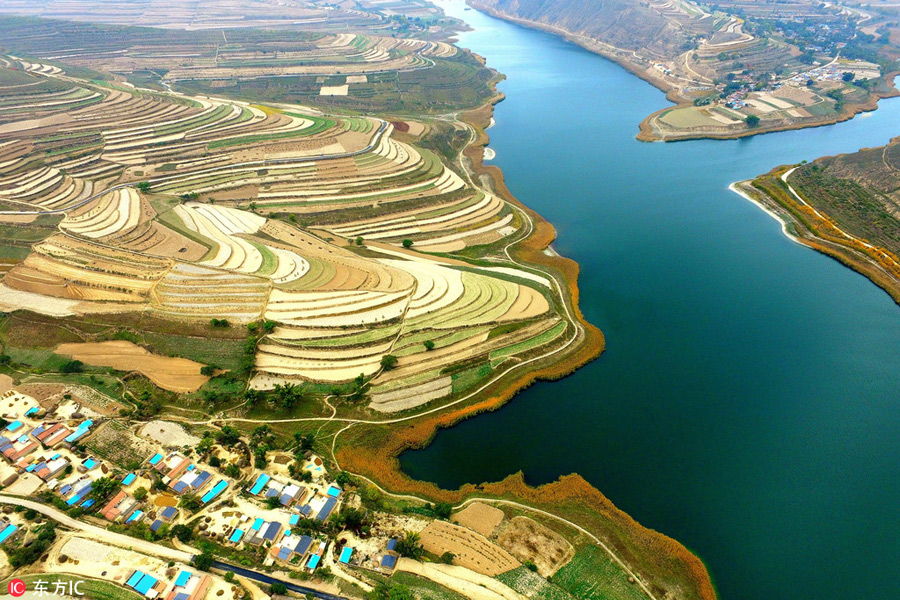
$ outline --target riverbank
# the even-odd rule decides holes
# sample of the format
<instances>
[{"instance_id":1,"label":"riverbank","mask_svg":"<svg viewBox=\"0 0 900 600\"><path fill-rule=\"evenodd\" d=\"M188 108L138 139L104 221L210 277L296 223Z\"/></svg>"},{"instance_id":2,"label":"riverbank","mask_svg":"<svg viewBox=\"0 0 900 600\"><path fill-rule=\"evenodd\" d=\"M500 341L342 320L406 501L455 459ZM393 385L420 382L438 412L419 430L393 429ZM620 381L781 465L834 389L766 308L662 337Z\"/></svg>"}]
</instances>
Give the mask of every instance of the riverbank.
<instances>
[{"instance_id":1,"label":"riverbank","mask_svg":"<svg viewBox=\"0 0 900 600\"><path fill-rule=\"evenodd\" d=\"M659 73L648 61L641 62L635 53L558 27L514 16L487 6L476 0L467 0L467 4L494 17L533 29L553 34L616 63L631 73L665 93L666 99L674 105L662 108L646 116L638 125L637 140L647 142L663 141L668 142L707 139L724 140L739 139L763 134L833 125L853 118L858 114L876 110L879 101L886 98L897 97L900 93L892 83L898 72L892 72L885 75L886 89L870 91L865 103L845 103L839 113L825 118L799 122L785 121L751 128L744 126L734 129L726 127L706 128L693 128L689 131L679 132L666 131L656 124L663 114L676 109L694 108L693 97L685 97L681 88L673 84Z\"/></svg>"},{"instance_id":2,"label":"riverbank","mask_svg":"<svg viewBox=\"0 0 900 600\"><path fill-rule=\"evenodd\" d=\"M786 180L793 168L788 166L781 166L755 179L733 183L729 188L756 205L781 222L784 234L790 239L833 258L846 266L863 275L888 293L900 305L900 266L889 252L851 235L839 228L831 218L805 203L800 202Z\"/></svg>"},{"instance_id":3,"label":"riverbank","mask_svg":"<svg viewBox=\"0 0 900 600\"><path fill-rule=\"evenodd\" d=\"M489 140L485 130L491 125L494 105L504 97L500 94L489 104L460 116L475 132L475 138L463 153L470 172L503 198L527 214L534 225L532 233L510 251L515 259L558 274L556 279L565 283L565 300L570 306L581 329L580 339L574 349L544 362L528 372L501 377L482 392L479 398L448 411L393 425L355 427L336 442L335 457L342 468L371 480L390 493L416 496L434 502L462 503L475 496L520 502L584 527L611 548L614 555L636 574L658 600L676 591L685 599L714 600L717 596L706 568L702 561L675 540L642 526L621 510L579 475L569 475L553 483L537 487L529 486L520 472L496 483L464 486L456 490L445 490L432 483L414 480L402 472L398 458L404 451L426 447L441 429L450 428L466 419L501 408L519 392L537 381L562 378L599 356L606 345L602 333L585 319L579 306L578 263L547 250L557 236L553 226L510 194L499 167L483 164L484 149Z\"/></svg>"},{"instance_id":4,"label":"riverbank","mask_svg":"<svg viewBox=\"0 0 900 600\"><path fill-rule=\"evenodd\" d=\"M636 139L647 142L658 141L672 142L705 139L727 140L744 138L764 134L828 126L849 120L860 114L877 110L879 101L883 99L897 97L900 93L896 88L891 87L888 91L871 91L866 102L859 104L846 103L840 112L827 119L804 122L788 122L780 125L742 129L731 132L697 131L668 135L654 125L663 114L674 109L693 107L692 102L683 99L676 93L667 93L667 99L676 103L675 107L666 107L647 116L641 121ZM892 72L885 76L885 80L892 82L899 72Z\"/></svg>"}]
</instances>

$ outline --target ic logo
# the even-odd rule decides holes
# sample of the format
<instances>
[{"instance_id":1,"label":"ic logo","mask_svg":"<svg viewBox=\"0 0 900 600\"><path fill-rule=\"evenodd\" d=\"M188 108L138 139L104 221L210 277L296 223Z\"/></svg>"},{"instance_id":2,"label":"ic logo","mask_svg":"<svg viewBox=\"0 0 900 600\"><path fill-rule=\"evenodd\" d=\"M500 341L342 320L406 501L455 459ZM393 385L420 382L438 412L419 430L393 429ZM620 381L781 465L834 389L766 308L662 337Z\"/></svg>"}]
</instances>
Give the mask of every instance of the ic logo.
<instances>
[{"instance_id":1,"label":"ic logo","mask_svg":"<svg viewBox=\"0 0 900 600\"><path fill-rule=\"evenodd\" d=\"M14 579L9 582L8 587L8 592L11 596L16 597L21 597L26 591L26 584L23 580L19 579Z\"/></svg>"}]
</instances>

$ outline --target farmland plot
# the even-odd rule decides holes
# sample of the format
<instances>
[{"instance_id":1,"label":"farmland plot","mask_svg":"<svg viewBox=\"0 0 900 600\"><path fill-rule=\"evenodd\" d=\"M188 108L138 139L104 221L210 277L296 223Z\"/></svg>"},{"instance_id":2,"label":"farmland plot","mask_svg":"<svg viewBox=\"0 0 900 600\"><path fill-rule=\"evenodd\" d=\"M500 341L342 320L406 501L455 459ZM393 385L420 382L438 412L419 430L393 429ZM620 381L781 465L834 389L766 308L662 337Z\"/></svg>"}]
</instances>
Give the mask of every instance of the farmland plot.
<instances>
[{"instance_id":1,"label":"farmland plot","mask_svg":"<svg viewBox=\"0 0 900 600\"><path fill-rule=\"evenodd\" d=\"M111 83L81 81L49 68L8 58L0 71L0 86L28 84L11 102L0 101L0 196L17 228L44 214L59 215L59 232L36 232L26 259L4 266L1 292L17 307L30 298L56 298L54 302L33 302L56 314L132 310L178 321L224 320L229 325L266 321L265 331L255 343L254 388L295 381L343 384L364 375L370 408L383 413L410 410L468 391L499 369L513 367L561 343L571 329L551 308L552 288L547 278L512 266L476 267L428 253L454 251L517 232L520 225L509 206L496 195L472 186L433 152L396 139L392 123L371 117L332 117L221 99L154 92ZM181 381L168 381L149 365L172 359L152 356L140 347L86 345L61 349L83 361L142 372L166 389L190 392L204 383L199 363L165 363ZM330 50L354 47L347 56L367 65L404 57L455 52L451 46L405 40L381 40L348 34L321 38Z\"/></svg>"}]
</instances>

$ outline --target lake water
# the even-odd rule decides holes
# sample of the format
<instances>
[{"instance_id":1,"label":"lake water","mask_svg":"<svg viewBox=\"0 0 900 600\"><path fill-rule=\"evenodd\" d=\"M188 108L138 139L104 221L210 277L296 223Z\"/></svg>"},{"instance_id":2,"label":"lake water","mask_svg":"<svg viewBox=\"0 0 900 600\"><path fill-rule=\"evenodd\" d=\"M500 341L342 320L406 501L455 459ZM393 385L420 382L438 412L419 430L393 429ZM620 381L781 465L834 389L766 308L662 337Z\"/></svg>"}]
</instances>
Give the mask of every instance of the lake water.
<instances>
[{"instance_id":1,"label":"lake water","mask_svg":"<svg viewBox=\"0 0 900 600\"><path fill-rule=\"evenodd\" d=\"M497 413L479 416L439 435L429 449L403 454L402 466L409 475L453 488L467 482L495 481L521 469L532 485L552 481L562 474L579 472L638 522L678 539L706 561L723 600L897 600L900 592L900 309L885 292L839 263L786 239L774 219L727 189L732 181L749 178L779 165L883 144L900 132L900 100L883 101L878 111L835 126L765 135L743 140L643 144L634 139L641 118L667 104L662 93L610 62L555 37L466 10L455 0L438 3L473 26L460 40L509 78L499 87L509 98L497 107L491 143L512 193L558 227L557 250L581 264L581 303L586 317L604 331L608 348L601 358L562 381L534 385Z\"/></svg>"}]
</instances>

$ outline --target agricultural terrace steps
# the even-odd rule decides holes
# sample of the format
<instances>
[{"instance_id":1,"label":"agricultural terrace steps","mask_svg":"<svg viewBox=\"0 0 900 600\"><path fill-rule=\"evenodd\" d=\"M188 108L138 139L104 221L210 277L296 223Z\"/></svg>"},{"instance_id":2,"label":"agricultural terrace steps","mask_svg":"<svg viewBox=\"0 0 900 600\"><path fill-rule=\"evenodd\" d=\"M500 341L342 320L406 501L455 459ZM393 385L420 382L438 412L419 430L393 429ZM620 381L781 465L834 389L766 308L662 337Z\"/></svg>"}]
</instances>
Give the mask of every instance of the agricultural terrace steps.
<instances>
[{"instance_id":1,"label":"agricultural terrace steps","mask_svg":"<svg viewBox=\"0 0 900 600\"><path fill-rule=\"evenodd\" d=\"M105 189L69 207L62 209L31 211L0 211L0 215L26 215L65 214L69 211L79 208L111 192L131 187L136 187L137 183L123 183ZM355 157L370 152L378 146L382 137L391 125L381 118L376 118L380 123L379 128L369 145L362 149L340 153L303 157L303 161L319 161ZM274 158L252 161L245 161L229 165L229 169L245 167L263 167L278 164L297 163L297 158ZM212 167L207 169L192 172L191 176L217 172L222 167ZM152 185L165 182L172 178L165 176L146 180Z\"/></svg>"}]
</instances>

